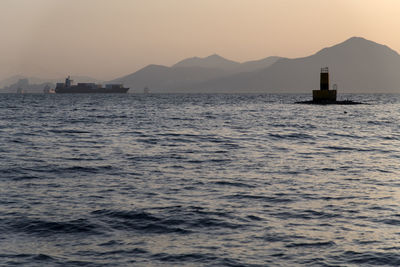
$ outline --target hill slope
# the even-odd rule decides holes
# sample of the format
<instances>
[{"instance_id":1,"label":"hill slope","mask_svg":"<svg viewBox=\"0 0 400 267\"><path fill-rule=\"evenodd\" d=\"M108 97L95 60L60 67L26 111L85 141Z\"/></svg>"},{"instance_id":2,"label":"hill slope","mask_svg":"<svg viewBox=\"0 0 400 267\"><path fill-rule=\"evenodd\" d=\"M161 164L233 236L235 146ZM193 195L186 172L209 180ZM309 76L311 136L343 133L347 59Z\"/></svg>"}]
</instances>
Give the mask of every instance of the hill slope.
<instances>
[{"instance_id":1,"label":"hill slope","mask_svg":"<svg viewBox=\"0 0 400 267\"><path fill-rule=\"evenodd\" d=\"M189 90L193 87L193 85L243 72L249 72L270 66L280 58L278 57L269 57L261 60L242 63L231 61L217 55L213 55L203 58L196 57L183 60L170 67L158 65L150 65L136 72L111 81L109 83L122 83L127 87L131 88L131 92L141 92L145 86L150 88L151 92L175 92Z\"/></svg>"},{"instance_id":2,"label":"hill slope","mask_svg":"<svg viewBox=\"0 0 400 267\"><path fill-rule=\"evenodd\" d=\"M281 59L267 68L262 70L249 73L242 73L208 81L201 84L193 85L190 89L194 91L211 92L309 92L313 89L317 89L319 84L319 72L321 67L328 66L330 70L331 84L337 83L339 87L340 92L361 93L390 92L396 93L400 92L400 57L398 53L386 46L358 37L353 37L340 44L324 49L313 55L308 57L293 59Z\"/></svg>"},{"instance_id":3,"label":"hill slope","mask_svg":"<svg viewBox=\"0 0 400 267\"><path fill-rule=\"evenodd\" d=\"M131 88L131 92L140 92L145 87L149 87L152 92L189 92L193 93L216 92L262 92L266 93L289 92L295 93L308 92L319 87L319 72L322 67L329 67L331 80L331 85L338 84L339 93L376 93L385 92L400 93L400 57L398 53L386 46L358 37L353 37L339 44L323 49L311 56L292 59L276 57L271 57L260 60L241 63L228 60L217 55L213 55L205 58L190 58L181 61L171 67L152 65L146 67L134 73L117 79L111 82L120 82Z\"/></svg>"},{"instance_id":4,"label":"hill slope","mask_svg":"<svg viewBox=\"0 0 400 267\"><path fill-rule=\"evenodd\" d=\"M173 68L180 67L195 67L210 68L214 68L226 70L232 70L239 67L240 63L226 59L216 54L203 58L196 57L185 59L179 62L172 66Z\"/></svg>"}]
</instances>

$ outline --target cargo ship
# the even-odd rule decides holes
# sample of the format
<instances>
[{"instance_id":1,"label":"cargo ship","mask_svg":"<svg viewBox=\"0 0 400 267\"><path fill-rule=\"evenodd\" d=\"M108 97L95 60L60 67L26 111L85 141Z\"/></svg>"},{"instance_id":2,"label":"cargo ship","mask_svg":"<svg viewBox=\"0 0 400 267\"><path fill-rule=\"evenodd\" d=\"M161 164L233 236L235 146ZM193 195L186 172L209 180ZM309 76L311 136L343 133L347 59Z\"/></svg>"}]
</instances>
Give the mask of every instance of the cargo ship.
<instances>
[{"instance_id":1,"label":"cargo ship","mask_svg":"<svg viewBox=\"0 0 400 267\"><path fill-rule=\"evenodd\" d=\"M65 83L58 83L56 84L55 93L127 93L128 89L130 88L126 88L121 84L106 84L105 88L101 84L91 83L77 83L77 85L73 85L73 80L71 80L70 76L68 76L65 81Z\"/></svg>"}]
</instances>

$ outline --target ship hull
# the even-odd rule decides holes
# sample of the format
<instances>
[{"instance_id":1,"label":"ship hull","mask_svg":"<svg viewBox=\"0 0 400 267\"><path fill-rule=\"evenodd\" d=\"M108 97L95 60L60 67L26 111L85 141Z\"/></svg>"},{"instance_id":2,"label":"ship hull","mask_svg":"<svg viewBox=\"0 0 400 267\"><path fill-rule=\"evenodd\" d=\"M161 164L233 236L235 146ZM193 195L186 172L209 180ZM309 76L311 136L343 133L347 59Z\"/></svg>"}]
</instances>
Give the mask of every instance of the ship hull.
<instances>
[{"instance_id":1,"label":"ship hull","mask_svg":"<svg viewBox=\"0 0 400 267\"><path fill-rule=\"evenodd\" d=\"M128 88L94 88L96 89L90 88L89 88L69 87L65 88L57 88L55 89L55 93L62 94L75 94L79 93L90 94L94 93L101 94L107 94L112 93L110 94L121 93L128 93L126 92L130 89Z\"/></svg>"}]
</instances>

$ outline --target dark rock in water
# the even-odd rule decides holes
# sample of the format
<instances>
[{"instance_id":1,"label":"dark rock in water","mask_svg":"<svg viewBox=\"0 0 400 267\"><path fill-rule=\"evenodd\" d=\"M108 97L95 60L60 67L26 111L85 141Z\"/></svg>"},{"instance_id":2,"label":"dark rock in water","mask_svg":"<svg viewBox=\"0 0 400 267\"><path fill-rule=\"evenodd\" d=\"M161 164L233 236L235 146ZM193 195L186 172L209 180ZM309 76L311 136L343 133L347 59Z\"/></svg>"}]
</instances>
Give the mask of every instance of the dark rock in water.
<instances>
[{"instance_id":1,"label":"dark rock in water","mask_svg":"<svg viewBox=\"0 0 400 267\"><path fill-rule=\"evenodd\" d=\"M323 105L358 105L365 104L367 103L358 102L350 100L334 101L315 101L311 100L309 101L299 101L294 103L297 104L306 104Z\"/></svg>"}]
</instances>

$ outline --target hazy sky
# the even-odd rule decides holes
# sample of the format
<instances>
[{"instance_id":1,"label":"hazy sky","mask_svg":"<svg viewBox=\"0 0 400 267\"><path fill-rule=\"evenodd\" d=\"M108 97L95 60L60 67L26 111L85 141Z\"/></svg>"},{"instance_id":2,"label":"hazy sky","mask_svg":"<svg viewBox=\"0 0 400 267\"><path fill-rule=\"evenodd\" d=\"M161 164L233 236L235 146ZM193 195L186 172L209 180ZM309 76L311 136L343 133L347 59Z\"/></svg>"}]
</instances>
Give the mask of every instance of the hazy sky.
<instances>
[{"instance_id":1,"label":"hazy sky","mask_svg":"<svg viewBox=\"0 0 400 267\"><path fill-rule=\"evenodd\" d=\"M400 0L394 0L0 0L0 79L17 74L33 75L48 78L79 74L101 79L112 79L135 71L149 64L171 65L184 58L195 56L203 57L216 53L224 57L240 62L262 58L273 55L291 57L307 56L316 52L321 48L341 42L353 36L360 36L389 46L400 52Z\"/></svg>"}]
</instances>

